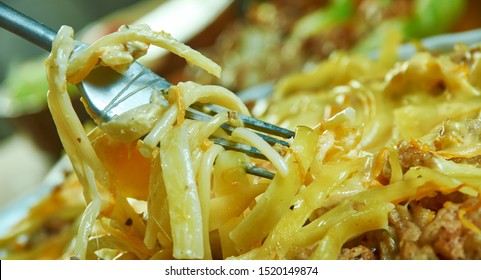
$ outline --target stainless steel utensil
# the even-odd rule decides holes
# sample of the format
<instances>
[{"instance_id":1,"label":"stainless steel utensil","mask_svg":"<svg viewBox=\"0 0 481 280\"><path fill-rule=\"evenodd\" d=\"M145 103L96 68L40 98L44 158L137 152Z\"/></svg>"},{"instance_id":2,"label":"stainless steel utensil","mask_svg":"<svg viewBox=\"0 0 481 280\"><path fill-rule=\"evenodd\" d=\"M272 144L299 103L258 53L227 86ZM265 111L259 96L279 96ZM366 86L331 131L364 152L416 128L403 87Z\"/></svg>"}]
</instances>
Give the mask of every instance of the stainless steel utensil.
<instances>
[{"instance_id":1,"label":"stainless steel utensil","mask_svg":"<svg viewBox=\"0 0 481 280\"><path fill-rule=\"evenodd\" d=\"M88 77L77 86L88 107L89 111L102 121L107 122L119 115L141 105L150 103L153 90L165 90L172 86L170 82L159 76L136 61L128 70L121 74L108 67L99 67L93 70ZM20 36L47 51L51 50L52 41L56 35L55 31L0 2L0 26ZM287 139L294 136L295 132L241 114L237 114L247 127L255 131L270 144L278 144L289 146L288 142L279 138ZM214 114L227 109L216 105L208 104L196 104L187 110L186 117L199 120L207 120ZM256 158L267 159L255 148L247 145L222 138L211 138L211 140L227 149L239 151ZM273 178L274 174L264 169L258 168L249 164L246 168L247 173L267 178ZM225 123L222 128L229 133L234 129ZM83 43L77 41L77 50L86 47Z\"/></svg>"}]
</instances>

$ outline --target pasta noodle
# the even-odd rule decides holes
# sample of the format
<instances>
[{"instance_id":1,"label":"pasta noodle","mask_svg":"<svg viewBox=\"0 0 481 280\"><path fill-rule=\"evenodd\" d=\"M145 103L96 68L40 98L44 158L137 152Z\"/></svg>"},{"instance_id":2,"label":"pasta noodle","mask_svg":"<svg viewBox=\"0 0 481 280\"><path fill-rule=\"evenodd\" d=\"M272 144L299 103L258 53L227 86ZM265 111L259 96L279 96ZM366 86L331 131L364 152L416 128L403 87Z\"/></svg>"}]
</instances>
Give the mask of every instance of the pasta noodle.
<instances>
[{"instance_id":1,"label":"pasta noodle","mask_svg":"<svg viewBox=\"0 0 481 280\"><path fill-rule=\"evenodd\" d=\"M143 25L123 27L74 55L73 29L63 26L55 38L51 53L46 62L50 87L48 102L61 139L75 174L41 203L7 236L0 240L0 246L6 258L141 259L305 259L371 258L390 259L415 258L481 258L479 252L470 248L479 248L481 174L479 170L481 154L480 49L457 46L453 53L440 55L420 52L407 61L396 62L395 50L398 46L391 41L386 43L378 60L373 60L358 54L336 53L310 71L289 76L279 82L266 110L255 117L295 130L296 136L289 140L290 146L280 153L243 125L234 112L221 112L207 121L185 119L185 110L195 102L217 104L239 113L250 114L247 108L231 91L218 86L184 82L171 86L166 94L153 92L152 105L129 112L86 133L72 108L66 87L67 83L78 83L98 64L122 72L153 45L165 48L215 75L220 75L220 67L199 53L176 41L165 32L155 32ZM225 150L209 139L212 134L255 146L268 160L257 160L237 152ZM249 164L265 168L277 173L272 180L247 174L244 167ZM47 236L38 234L53 220L61 221L56 233ZM138 126L138 133L123 135L117 127ZM225 122L237 128L228 136L220 127ZM449 231L448 217L460 226L455 233ZM66 217L58 216L63 208L72 209ZM56 239L58 244L48 252L45 248ZM131 115L140 115L135 121L128 121ZM454 238L446 240L447 230ZM445 249L459 246L458 251Z\"/></svg>"}]
</instances>

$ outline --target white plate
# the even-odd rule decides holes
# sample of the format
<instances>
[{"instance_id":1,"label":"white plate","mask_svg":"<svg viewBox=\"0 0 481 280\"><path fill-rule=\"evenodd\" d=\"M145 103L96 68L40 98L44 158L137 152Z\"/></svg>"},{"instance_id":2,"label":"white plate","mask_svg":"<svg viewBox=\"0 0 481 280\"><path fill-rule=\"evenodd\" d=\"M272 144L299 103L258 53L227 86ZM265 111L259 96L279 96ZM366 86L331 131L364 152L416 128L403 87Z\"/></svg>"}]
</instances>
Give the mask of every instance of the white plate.
<instances>
[{"instance_id":1,"label":"white plate","mask_svg":"<svg viewBox=\"0 0 481 280\"><path fill-rule=\"evenodd\" d=\"M6 235L11 228L20 221L25 218L31 208L44 198L48 196L54 188L65 181L66 175L72 172L72 166L67 156L63 156L53 167L39 186L35 187L34 191L19 197L0 207L0 236Z\"/></svg>"}]
</instances>

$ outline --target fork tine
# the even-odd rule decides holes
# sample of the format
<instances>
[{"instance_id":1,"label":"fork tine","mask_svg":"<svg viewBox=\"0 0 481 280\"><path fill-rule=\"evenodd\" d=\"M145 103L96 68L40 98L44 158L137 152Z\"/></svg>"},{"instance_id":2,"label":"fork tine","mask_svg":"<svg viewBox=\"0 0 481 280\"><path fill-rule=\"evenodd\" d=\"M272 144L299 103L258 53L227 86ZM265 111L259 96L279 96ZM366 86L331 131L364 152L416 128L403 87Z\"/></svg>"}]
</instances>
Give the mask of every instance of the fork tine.
<instances>
[{"instance_id":1,"label":"fork tine","mask_svg":"<svg viewBox=\"0 0 481 280\"><path fill-rule=\"evenodd\" d=\"M240 152L252 157L267 160L267 158L257 149L249 145L243 144L219 137L214 137L212 135L209 139L215 143L223 147L227 150L232 150ZM247 163L245 167L246 173L258 176L269 179L273 179L275 174L265 169L257 167L250 163ZM186 109L186 117L190 119L200 120L203 121L207 121L211 119L211 116L190 107ZM223 129L228 131L230 134L235 128L227 124L222 125ZM270 137L268 137L278 141L285 142L287 145L287 142ZM263 135L267 137L269 136Z\"/></svg>"},{"instance_id":2,"label":"fork tine","mask_svg":"<svg viewBox=\"0 0 481 280\"><path fill-rule=\"evenodd\" d=\"M256 148L249 145L244 144L229 140L224 138L211 136L209 139L211 140L215 143L222 146L227 150L232 150L240 152L245 154L251 157L267 160L267 159L264 154L263 154Z\"/></svg>"},{"instance_id":3,"label":"fork tine","mask_svg":"<svg viewBox=\"0 0 481 280\"><path fill-rule=\"evenodd\" d=\"M190 119L200 120L204 121L208 121L211 117L211 115L209 115L201 111L194 109L190 107L186 109L186 117ZM289 143L283 140L272 137L271 136L256 132L257 136L258 135L271 145L279 144L288 147L290 146ZM236 128L228 124L224 124L220 127L230 135L235 129ZM200 108L198 107L202 105L194 105L195 108ZM250 128L255 130L255 128L251 126ZM253 118L247 117L251 119Z\"/></svg>"},{"instance_id":4,"label":"fork tine","mask_svg":"<svg viewBox=\"0 0 481 280\"><path fill-rule=\"evenodd\" d=\"M257 167L252 164L249 163L245 168L246 169L246 173L253 175L254 175L269 179L273 179L275 175L275 174L265 169Z\"/></svg>"},{"instance_id":5,"label":"fork tine","mask_svg":"<svg viewBox=\"0 0 481 280\"><path fill-rule=\"evenodd\" d=\"M211 136L209 139L215 143L224 147L225 149L238 151L246 154L249 156L261 159L267 159L259 150L252 146L240 143L233 141L220 137ZM185 114L187 118L196 120L207 121L211 119L211 116L204 113L191 108L187 108ZM228 124L227 126L231 127Z\"/></svg>"},{"instance_id":6,"label":"fork tine","mask_svg":"<svg viewBox=\"0 0 481 280\"><path fill-rule=\"evenodd\" d=\"M282 137L287 139L295 136L295 132L254 118L242 114L238 114L238 116L243 122L245 126L252 129L257 131L266 133L270 135L274 135ZM200 105L196 104L193 107L198 110L210 115L214 115L221 112L228 110L228 109L218 105L212 104L205 104Z\"/></svg>"},{"instance_id":7,"label":"fork tine","mask_svg":"<svg viewBox=\"0 0 481 280\"><path fill-rule=\"evenodd\" d=\"M234 150L245 154L251 157L268 160L268 159L255 148L251 146L243 144L228 140L224 138L216 137L209 137L215 143L222 146L227 150ZM263 168L257 167L250 163L246 163L244 168L248 174L254 175L269 179L274 179L275 174Z\"/></svg>"},{"instance_id":8,"label":"fork tine","mask_svg":"<svg viewBox=\"0 0 481 280\"><path fill-rule=\"evenodd\" d=\"M267 160L267 158L257 149L251 146L232 141L224 138L216 137L209 137L215 143L222 146L227 150L232 150L240 152L252 157ZM274 179L275 174L263 168L257 167L250 163L246 163L245 166L246 173L269 179Z\"/></svg>"}]
</instances>

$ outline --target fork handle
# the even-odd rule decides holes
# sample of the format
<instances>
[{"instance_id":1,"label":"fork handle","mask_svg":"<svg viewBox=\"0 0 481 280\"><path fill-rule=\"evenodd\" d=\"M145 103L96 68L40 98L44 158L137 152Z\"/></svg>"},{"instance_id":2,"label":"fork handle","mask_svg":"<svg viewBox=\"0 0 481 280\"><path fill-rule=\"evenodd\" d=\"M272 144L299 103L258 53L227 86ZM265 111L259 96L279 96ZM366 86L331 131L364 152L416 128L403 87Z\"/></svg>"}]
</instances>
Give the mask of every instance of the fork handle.
<instances>
[{"instance_id":1,"label":"fork handle","mask_svg":"<svg viewBox=\"0 0 481 280\"><path fill-rule=\"evenodd\" d=\"M29 17L10 7L2 2L0 2L0 26L5 29L21 37L42 48L47 51L51 51L51 48L53 40L56 35L55 31L39 22Z\"/></svg>"}]
</instances>

